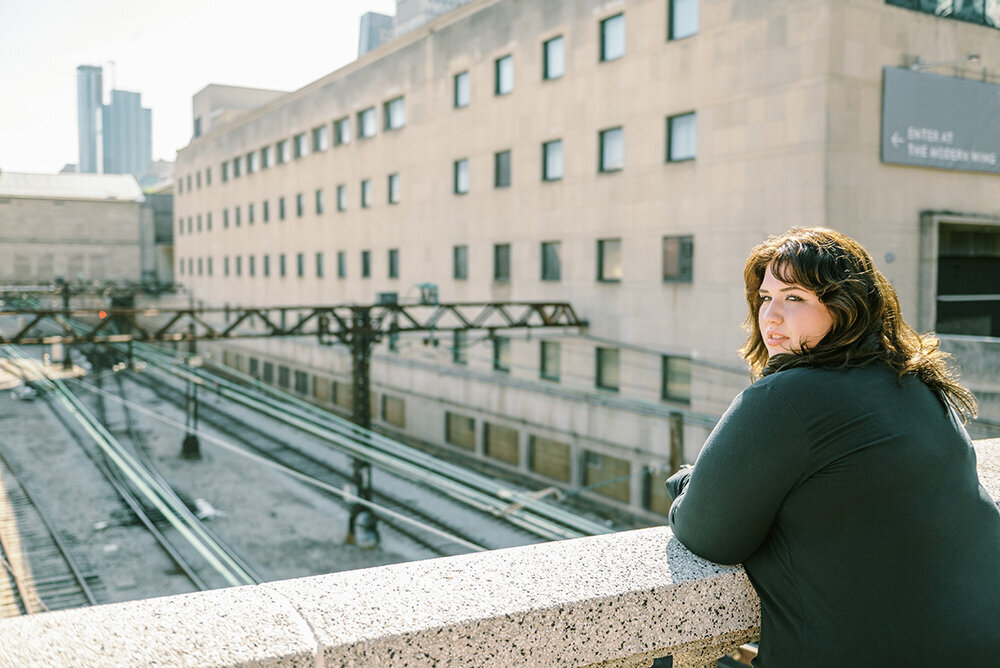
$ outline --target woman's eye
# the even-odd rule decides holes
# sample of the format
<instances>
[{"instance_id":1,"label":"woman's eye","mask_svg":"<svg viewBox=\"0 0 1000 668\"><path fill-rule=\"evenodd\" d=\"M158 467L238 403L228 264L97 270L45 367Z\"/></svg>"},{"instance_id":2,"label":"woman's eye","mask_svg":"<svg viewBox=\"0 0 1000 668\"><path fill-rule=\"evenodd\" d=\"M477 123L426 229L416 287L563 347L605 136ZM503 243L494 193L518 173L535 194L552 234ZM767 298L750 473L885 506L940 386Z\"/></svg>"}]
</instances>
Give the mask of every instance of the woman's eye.
<instances>
[{"instance_id":1,"label":"woman's eye","mask_svg":"<svg viewBox=\"0 0 1000 668\"><path fill-rule=\"evenodd\" d=\"M789 301L803 301L802 298L796 295L789 295L788 298Z\"/></svg>"},{"instance_id":2,"label":"woman's eye","mask_svg":"<svg viewBox=\"0 0 1000 668\"><path fill-rule=\"evenodd\" d=\"M761 295L759 296L762 302L765 302L770 301L770 297L766 295Z\"/></svg>"}]
</instances>

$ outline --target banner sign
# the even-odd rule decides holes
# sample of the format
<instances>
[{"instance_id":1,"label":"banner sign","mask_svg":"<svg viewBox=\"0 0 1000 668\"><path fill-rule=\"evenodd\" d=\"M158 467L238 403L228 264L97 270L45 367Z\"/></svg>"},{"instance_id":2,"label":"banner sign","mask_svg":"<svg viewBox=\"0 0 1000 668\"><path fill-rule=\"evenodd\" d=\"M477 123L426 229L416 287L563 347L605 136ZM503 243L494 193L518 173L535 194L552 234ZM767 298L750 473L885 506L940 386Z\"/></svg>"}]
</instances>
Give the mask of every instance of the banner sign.
<instances>
[{"instance_id":1,"label":"banner sign","mask_svg":"<svg viewBox=\"0 0 1000 668\"><path fill-rule=\"evenodd\" d=\"M1000 173L1000 85L926 73L903 68L885 67L883 71L883 90L881 156L882 162L965 171Z\"/></svg>"}]
</instances>

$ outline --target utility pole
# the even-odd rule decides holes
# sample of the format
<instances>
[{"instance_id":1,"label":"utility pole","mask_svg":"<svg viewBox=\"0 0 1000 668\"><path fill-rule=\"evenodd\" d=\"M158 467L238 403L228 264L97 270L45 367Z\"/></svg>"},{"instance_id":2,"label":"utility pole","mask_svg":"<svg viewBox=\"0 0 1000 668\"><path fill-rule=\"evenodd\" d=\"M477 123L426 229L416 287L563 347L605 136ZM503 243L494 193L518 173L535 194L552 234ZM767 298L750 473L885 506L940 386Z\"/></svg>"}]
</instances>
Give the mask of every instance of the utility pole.
<instances>
[{"instance_id":1,"label":"utility pole","mask_svg":"<svg viewBox=\"0 0 1000 668\"><path fill-rule=\"evenodd\" d=\"M60 289L61 294L64 318L69 321L71 311L70 307L71 291L68 283L61 277L56 277L55 282ZM67 343L64 348L63 363L63 368L66 372L72 370L73 366L71 355L71 347Z\"/></svg>"},{"instance_id":2,"label":"utility pole","mask_svg":"<svg viewBox=\"0 0 1000 668\"><path fill-rule=\"evenodd\" d=\"M186 402L186 411L185 420L186 434L182 442L181 459L196 460L201 459L200 444L196 431L198 426L198 410L197 385L189 378L186 382L185 398ZM189 327L190 338L188 342L189 361L194 366L200 366L195 356L196 350L195 325L190 322Z\"/></svg>"},{"instance_id":3,"label":"utility pole","mask_svg":"<svg viewBox=\"0 0 1000 668\"><path fill-rule=\"evenodd\" d=\"M373 346L379 340L379 333L372 327L371 306L353 306L351 310L350 328L347 333L347 340L351 349L352 371L352 421L361 428L369 430L371 425L370 361ZM375 543L379 542L375 519L362 503L354 503L351 509L346 541L351 544L357 544L358 528L374 535ZM372 471L370 463L354 458L353 465L352 482L359 498L365 501L372 501Z\"/></svg>"}]
</instances>

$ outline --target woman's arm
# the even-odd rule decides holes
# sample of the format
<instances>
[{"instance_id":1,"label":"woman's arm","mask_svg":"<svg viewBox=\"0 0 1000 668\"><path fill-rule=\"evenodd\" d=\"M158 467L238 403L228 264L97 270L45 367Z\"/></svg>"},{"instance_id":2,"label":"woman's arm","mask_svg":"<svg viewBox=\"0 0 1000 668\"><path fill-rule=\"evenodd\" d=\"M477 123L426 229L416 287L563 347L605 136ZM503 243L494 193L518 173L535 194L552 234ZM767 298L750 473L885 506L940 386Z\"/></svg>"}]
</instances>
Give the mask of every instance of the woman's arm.
<instances>
[{"instance_id":1,"label":"woman's arm","mask_svg":"<svg viewBox=\"0 0 1000 668\"><path fill-rule=\"evenodd\" d=\"M667 490L680 492L670 509L669 520L675 536L694 553L717 563L740 563L756 551L764 539L785 496L800 480L808 460L808 440L794 401L767 382L748 388L736 398L709 437L688 478L681 472L671 477Z\"/></svg>"}]
</instances>

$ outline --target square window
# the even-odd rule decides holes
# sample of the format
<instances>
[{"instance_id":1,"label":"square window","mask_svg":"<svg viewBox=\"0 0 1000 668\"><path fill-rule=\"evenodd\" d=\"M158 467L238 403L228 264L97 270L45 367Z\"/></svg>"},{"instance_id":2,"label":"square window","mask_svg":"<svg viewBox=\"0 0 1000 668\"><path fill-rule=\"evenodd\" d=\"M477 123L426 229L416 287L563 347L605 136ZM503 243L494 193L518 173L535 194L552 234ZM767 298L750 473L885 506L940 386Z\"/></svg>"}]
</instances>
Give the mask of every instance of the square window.
<instances>
[{"instance_id":1,"label":"square window","mask_svg":"<svg viewBox=\"0 0 1000 668\"><path fill-rule=\"evenodd\" d=\"M493 339L493 369L501 372L510 373L510 358L511 354L510 347L511 342L509 337L495 336Z\"/></svg>"},{"instance_id":2,"label":"square window","mask_svg":"<svg viewBox=\"0 0 1000 668\"><path fill-rule=\"evenodd\" d=\"M398 249L388 249L388 278L393 279L399 279L399 253Z\"/></svg>"},{"instance_id":3,"label":"square window","mask_svg":"<svg viewBox=\"0 0 1000 668\"><path fill-rule=\"evenodd\" d=\"M605 239L597 241L598 247L598 280L604 282L620 282L622 277L621 250L621 239Z\"/></svg>"},{"instance_id":4,"label":"square window","mask_svg":"<svg viewBox=\"0 0 1000 668\"><path fill-rule=\"evenodd\" d=\"M511 249L509 244L494 244L494 280L500 282L505 282L510 280L510 271Z\"/></svg>"},{"instance_id":5,"label":"square window","mask_svg":"<svg viewBox=\"0 0 1000 668\"><path fill-rule=\"evenodd\" d=\"M624 160L624 143L623 128L617 127L604 130L599 133L599 172L609 172L618 171L623 168Z\"/></svg>"},{"instance_id":6,"label":"square window","mask_svg":"<svg viewBox=\"0 0 1000 668\"><path fill-rule=\"evenodd\" d=\"M469 72L465 71L454 75L454 108L461 108L469 105L471 101L471 84Z\"/></svg>"},{"instance_id":7,"label":"square window","mask_svg":"<svg viewBox=\"0 0 1000 668\"><path fill-rule=\"evenodd\" d=\"M361 276L364 278L369 278L371 274L371 252L367 250L363 250L361 253Z\"/></svg>"},{"instance_id":8,"label":"square window","mask_svg":"<svg viewBox=\"0 0 1000 668\"><path fill-rule=\"evenodd\" d=\"M514 83L514 67L513 58L510 54L500 58L495 61L495 95L504 95L512 92Z\"/></svg>"},{"instance_id":9,"label":"square window","mask_svg":"<svg viewBox=\"0 0 1000 668\"><path fill-rule=\"evenodd\" d=\"M697 34L699 27L699 5L698 0L670 0L669 17L669 26L668 35L670 40L682 39Z\"/></svg>"},{"instance_id":10,"label":"square window","mask_svg":"<svg viewBox=\"0 0 1000 668\"><path fill-rule=\"evenodd\" d=\"M358 138L368 138L373 137L376 133L377 126L376 121L376 111L374 107L370 107L358 113Z\"/></svg>"},{"instance_id":11,"label":"square window","mask_svg":"<svg viewBox=\"0 0 1000 668\"><path fill-rule=\"evenodd\" d=\"M324 210L323 190L318 188L315 192L315 209L317 215L323 214Z\"/></svg>"},{"instance_id":12,"label":"square window","mask_svg":"<svg viewBox=\"0 0 1000 668\"><path fill-rule=\"evenodd\" d=\"M280 140L276 146L278 164L288 163L291 158L291 148L288 140Z\"/></svg>"},{"instance_id":13,"label":"square window","mask_svg":"<svg viewBox=\"0 0 1000 668\"><path fill-rule=\"evenodd\" d=\"M619 362L619 350L616 348L608 348L598 347L596 350L596 388L618 392L620 383L619 376L620 371Z\"/></svg>"},{"instance_id":14,"label":"square window","mask_svg":"<svg viewBox=\"0 0 1000 668\"><path fill-rule=\"evenodd\" d=\"M398 173L389 174L387 181L387 199L389 204L398 204L399 200L400 178Z\"/></svg>"},{"instance_id":15,"label":"square window","mask_svg":"<svg viewBox=\"0 0 1000 668\"><path fill-rule=\"evenodd\" d=\"M495 188L503 188L511 186L511 151L507 150L495 153L494 158L494 184Z\"/></svg>"},{"instance_id":16,"label":"square window","mask_svg":"<svg viewBox=\"0 0 1000 668\"><path fill-rule=\"evenodd\" d=\"M406 114L405 101L403 97L398 97L384 103L384 108L383 113L385 129L390 130L400 129L406 125Z\"/></svg>"},{"instance_id":17,"label":"square window","mask_svg":"<svg viewBox=\"0 0 1000 668\"><path fill-rule=\"evenodd\" d=\"M663 238L663 280L667 282L692 282L693 276L693 236L669 236Z\"/></svg>"},{"instance_id":18,"label":"square window","mask_svg":"<svg viewBox=\"0 0 1000 668\"><path fill-rule=\"evenodd\" d=\"M565 72L565 45L563 36L558 36L543 42L543 79L548 80L561 78Z\"/></svg>"},{"instance_id":19,"label":"square window","mask_svg":"<svg viewBox=\"0 0 1000 668\"><path fill-rule=\"evenodd\" d=\"M625 55L625 15L621 13L602 20L600 24L600 60L604 62L619 59Z\"/></svg>"},{"instance_id":20,"label":"square window","mask_svg":"<svg viewBox=\"0 0 1000 668\"><path fill-rule=\"evenodd\" d=\"M553 181L562 179L564 171L563 152L563 145L561 140L553 140L542 144L542 156L543 172L542 177L544 181Z\"/></svg>"},{"instance_id":21,"label":"square window","mask_svg":"<svg viewBox=\"0 0 1000 668\"><path fill-rule=\"evenodd\" d=\"M686 404L690 404L691 398L692 363L690 358L677 356L662 355L662 386L661 395L664 400L680 402Z\"/></svg>"},{"instance_id":22,"label":"square window","mask_svg":"<svg viewBox=\"0 0 1000 668\"><path fill-rule=\"evenodd\" d=\"M589 451L584 451L583 481L584 487L592 487L594 493L626 503L630 502L630 482L631 466L628 460L618 458Z\"/></svg>"},{"instance_id":23,"label":"square window","mask_svg":"<svg viewBox=\"0 0 1000 668\"><path fill-rule=\"evenodd\" d=\"M302 217L304 214L304 194L298 193L296 196L296 213L297 217Z\"/></svg>"},{"instance_id":24,"label":"square window","mask_svg":"<svg viewBox=\"0 0 1000 668\"><path fill-rule=\"evenodd\" d=\"M450 444L471 451L475 450L476 434L474 418L446 411L445 418L445 441Z\"/></svg>"},{"instance_id":25,"label":"square window","mask_svg":"<svg viewBox=\"0 0 1000 668\"><path fill-rule=\"evenodd\" d=\"M467 364L468 360L468 355L467 351L468 343L467 332L463 330L453 330L452 357L452 362L458 364Z\"/></svg>"},{"instance_id":26,"label":"square window","mask_svg":"<svg viewBox=\"0 0 1000 668\"><path fill-rule=\"evenodd\" d=\"M296 257L296 262L297 276L301 278L305 276L305 262L303 253L298 253Z\"/></svg>"},{"instance_id":27,"label":"square window","mask_svg":"<svg viewBox=\"0 0 1000 668\"><path fill-rule=\"evenodd\" d=\"M546 380L559 381L561 372L561 344L556 341L543 341L540 342L540 377Z\"/></svg>"},{"instance_id":28,"label":"square window","mask_svg":"<svg viewBox=\"0 0 1000 668\"><path fill-rule=\"evenodd\" d=\"M346 278L347 274L346 257L346 251L337 251L337 274L338 278Z\"/></svg>"},{"instance_id":29,"label":"square window","mask_svg":"<svg viewBox=\"0 0 1000 668\"><path fill-rule=\"evenodd\" d=\"M692 112L667 118L667 162L693 160L696 156L696 133L697 129L696 118L696 113Z\"/></svg>"},{"instance_id":30,"label":"square window","mask_svg":"<svg viewBox=\"0 0 1000 668\"><path fill-rule=\"evenodd\" d=\"M515 429L491 423L484 422L484 454L490 457L514 466L519 465L519 432Z\"/></svg>"},{"instance_id":31,"label":"square window","mask_svg":"<svg viewBox=\"0 0 1000 668\"><path fill-rule=\"evenodd\" d=\"M546 281L557 281L561 280L561 264L560 260L561 242L542 242L541 247L541 280Z\"/></svg>"},{"instance_id":32,"label":"square window","mask_svg":"<svg viewBox=\"0 0 1000 668\"><path fill-rule=\"evenodd\" d=\"M570 482L572 469L571 460L571 449L569 444L551 439L531 435L529 439L528 456L530 470L556 480Z\"/></svg>"},{"instance_id":33,"label":"square window","mask_svg":"<svg viewBox=\"0 0 1000 668\"><path fill-rule=\"evenodd\" d=\"M294 152L294 156L296 159L304 157L308 154L308 147L306 133L301 133L294 136L293 140Z\"/></svg>"},{"instance_id":34,"label":"square window","mask_svg":"<svg viewBox=\"0 0 1000 668\"><path fill-rule=\"evenodd\" d=\"M284 220L286 217L286 205L285 198L281 197L278 202L279 204L279 220Z\"/></svg>"},{"instance_id":35,"label":"square window","mask_svg":"<svg viewBox=\"0 0 1000 668\"><path fill-rule=\"evenodd\" d=\"M255 151L247 154L246 158L247 172L249 174L259 171L258 164L258 155Z\"/></svg>"},{"instance_id":36,"label":"square window","mask_svg":"<svg viewBox=\"0 0 1000 668\"><path fill-rule=\"evenodd\" d=\"M402 398L394 397L387 395L382 395L382 416L384 421L389 424L400 427L405 427L405 403Z\"/></svg>"},{"instance_id":37,"label":"square window","mask_svg":"<svg viewBox=\"0 0 1000 668\"><path fill-rule=\"evenodd\" d=\"M337 186L337 211L345 211L347 208L347 192L346 185L342 184Z\"/></svg>"},{"instance_id":38,"label":"square window","mask_svg":"<svg viewBox=\"0 0 1000 668\"><path fill-rule=\"evenodd\" d=\"M470 186L470 181L469 164L468 159L461 159L454 162L454 182L453 186L455 194L465 194L469 192Z\"/></svg>"},{"instance_id":39,"label":"square window","mask_svg":"<svg viewBox=\"0 0 1000 668\"><path fill-rule=\"evenodd\" d=\"M468 247L464 245L453 246L453 278L457 280L464 280L468 278Z\"/></svg>"},{"instance_id":40,"label":"square window","mask_svg":"<svg viewBox=\"0 0 1000 668\"><path fill-rule=\"evenodd\" d=\"M312 148L313 152L320 152L328 150L328 129L326 125L315 127L312 131Z\"/></svg>"},{"instance_id":41,"label":"square window","mask_svg":"<svg viewBox=\"0 0 1000 668\"><path fill-rule=\"evenodd\" d=\"M324 275L324 262L323 260L324 256L322 252L315 252L315 263L316 277L321 279Z\"/></svg>"},{"instance_id":42,"label":"square window","mask_svg":"<svg viewBox=\"0 0 1000 668\"><path fill-rule=\"evenodd\" d=\"M349 117L344 117L334 122L334 142L336 146L344 145L349 143L351 138L350 119Z\"/></svg>"},{"instance_id":43,"label":"square window","mask_svg":"<svg viewBox=\"0 0 1000 668\"><path fill-rule=\"evenodd\" d=\"M262 168L266 169L272 167L274 163L274 153L271 146L266 146L260 149L261 162Z\"/></svg>"},{"instance_id":44,"label":"square window","mask_svg":"<svg viewBox=\"0 0 1000 668\"><path fill-rule=\"evenodd\" d=\"M369 208L371 204L371 179L362 180L360 185L361 193L361 208Z\"/></svg>"}]
</instances>

